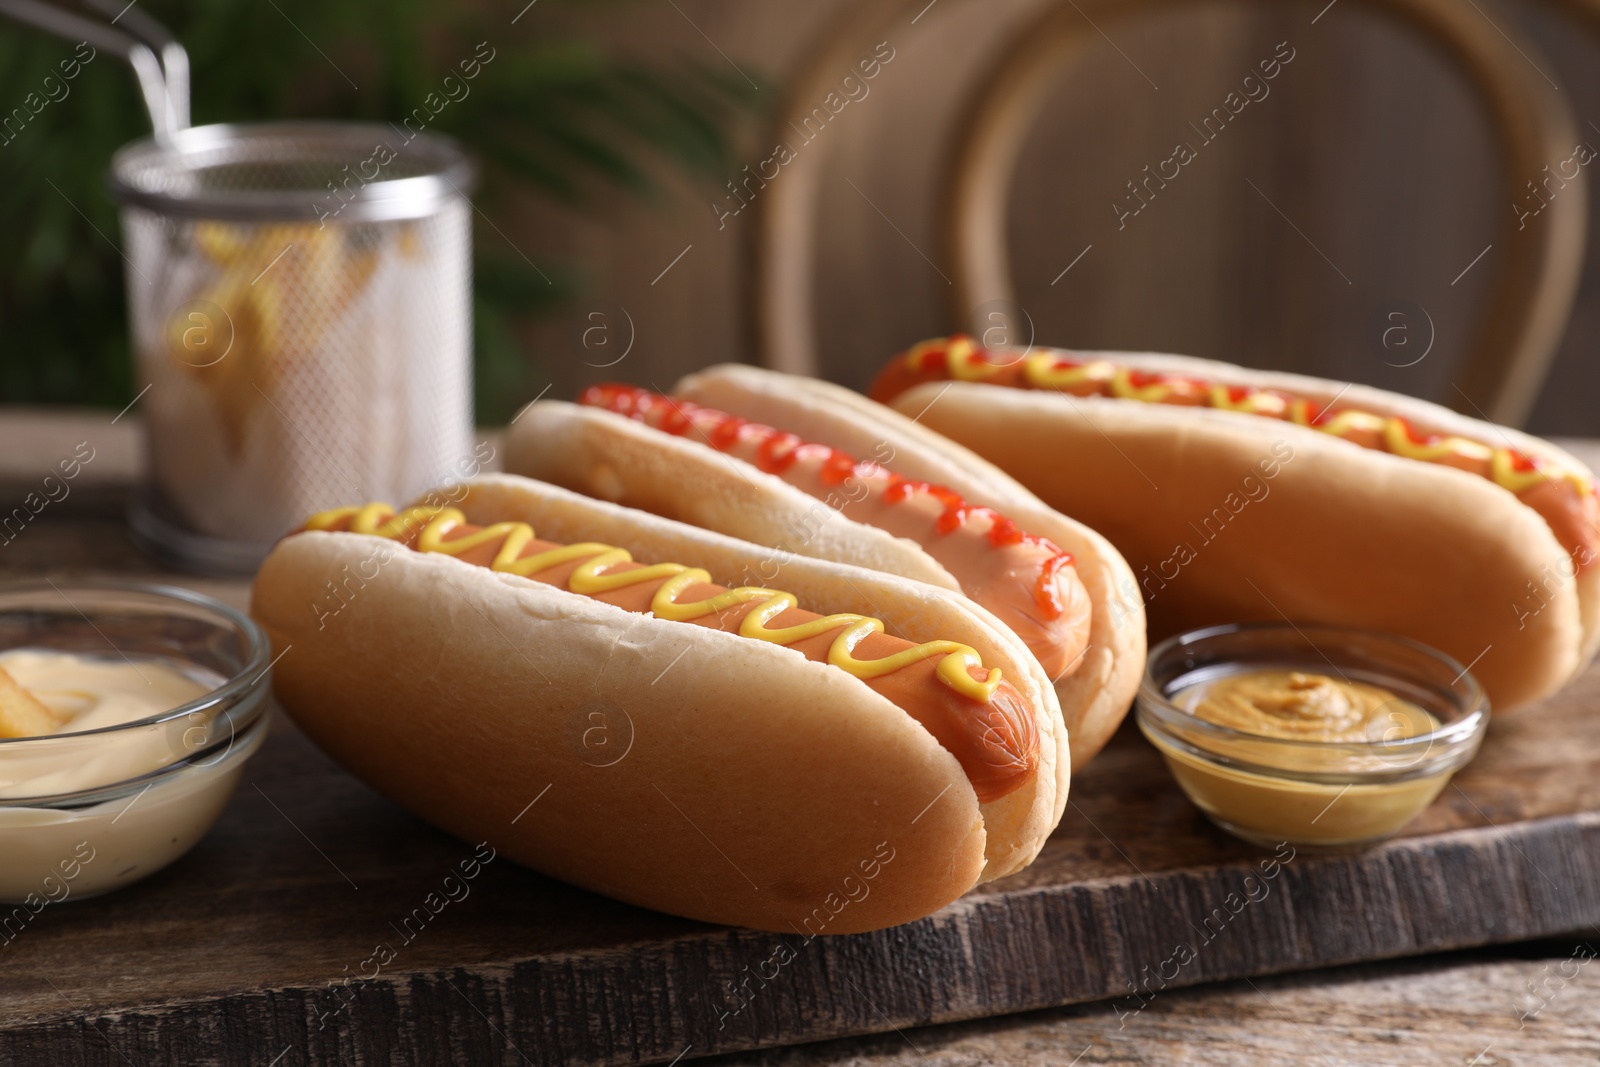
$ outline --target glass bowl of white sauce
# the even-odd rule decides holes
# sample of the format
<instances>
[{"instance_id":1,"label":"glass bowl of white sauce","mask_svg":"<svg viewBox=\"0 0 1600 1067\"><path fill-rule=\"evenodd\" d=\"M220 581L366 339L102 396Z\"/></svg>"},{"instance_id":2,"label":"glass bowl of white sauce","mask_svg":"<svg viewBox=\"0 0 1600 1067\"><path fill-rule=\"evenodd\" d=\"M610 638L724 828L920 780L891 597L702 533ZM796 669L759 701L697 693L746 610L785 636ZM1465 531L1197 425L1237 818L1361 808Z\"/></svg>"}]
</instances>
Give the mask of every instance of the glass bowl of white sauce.
<instances>
[{"instance_id":1,"label":"glass bowl of white sauce","mask_svg":"<svg viewBox=\"0 0 1600 1067\"><path fill-rule=\"evenodd\" d=\"M215 599L176 587L118 580L48 580L0 583L0 901L28 908L108 892L155 873L187 852L208 832L236 788L244 764L262 744L269 726L271 649L267 637L249 617Z\"/></svg>"}]
</instances>

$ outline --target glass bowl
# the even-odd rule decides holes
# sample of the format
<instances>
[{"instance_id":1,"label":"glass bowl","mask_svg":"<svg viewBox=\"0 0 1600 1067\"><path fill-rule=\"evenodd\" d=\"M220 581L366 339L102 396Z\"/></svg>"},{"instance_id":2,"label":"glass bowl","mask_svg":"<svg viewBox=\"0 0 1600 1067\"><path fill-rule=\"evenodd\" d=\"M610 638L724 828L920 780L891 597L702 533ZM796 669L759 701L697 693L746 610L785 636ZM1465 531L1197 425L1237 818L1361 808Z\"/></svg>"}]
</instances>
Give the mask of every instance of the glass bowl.
<instances>
[{"instance_id":1,"label":"glass bowl","mask_svg":"<svg viewBox=\"0 0 1600 1067\"><path fill-rule=\"evenodd\" d=\"M34 647L115 661L159 661L207 686L199 698L149 717L99 729L0 740L0 900L12 903L90 895L131 883L167 865L192 847L212 825L235 788L244 763L266 736L270 698L270 644L263 631L244 614L212 598L183 589L145 583L104 580L45 580L0 584L0 651Z\"/></svg>"},{"instance_id":2,"label":"glass bowl","mask_svg":"<svg viewBox=\"0 0 1600 1067\"><path fill-rule=\"evenodd\" d=\"M259 748L270 728L270 715L263 713L218 748L163 767L144 776L81 795L38 797L0 803L0 902L40 910L44 905L103 894L136 882L168 866L192 849L211 829L234 792L245 763Z\"/></svg>"},{"instance_id":3,"label":"glass bowl","mask_svg":"<svg viewBox=\"0 0 1600 1067\"><path fill-rule=\"evenodd\" d=\"M1177 635L1152 648L1137 701L1136 717L1140 730L1157 747L1187 797L1218 826L1255 844L1334 849L1362 845L1391 837L1432 802L1454 773L1477 753L1488 725L1489 705L1481 686L1461 664L1434 649L1401 637L1361 629L1281 623L1222 625ZM1416 736L1339 742L1271 737L1210 723L1196 717L1179 702L1195 688L1235 674L1261 670L1287 670L1326 675L1377 686L1431 714L1439 726Z\"/></svg>"}]
</instances>

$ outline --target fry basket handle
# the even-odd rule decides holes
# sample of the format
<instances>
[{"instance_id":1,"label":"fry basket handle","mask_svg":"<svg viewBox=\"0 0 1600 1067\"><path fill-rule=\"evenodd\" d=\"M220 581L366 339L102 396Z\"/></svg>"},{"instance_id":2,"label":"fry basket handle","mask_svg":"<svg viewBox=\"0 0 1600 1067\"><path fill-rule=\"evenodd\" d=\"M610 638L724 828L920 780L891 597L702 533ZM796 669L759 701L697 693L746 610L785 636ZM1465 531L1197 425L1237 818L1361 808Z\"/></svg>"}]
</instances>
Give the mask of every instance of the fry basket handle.
<instances>
[{"instance_id":1,"label":"fry basket handle","mask_svg":"<svg viewBox=\"0 0 1600 1067\"><path fill-rule=\"evenodd\" d=\"M83 41L124 58L135 72L155 137L163 140L190 125L190 85L188 56L176 38L153 18L129 4L121 7L113 0L87 0L97 10L111 17L108 23L101 23L41 0L0 0L0 13L17 22L74 41Z\"/></svg>"}]
</instances>

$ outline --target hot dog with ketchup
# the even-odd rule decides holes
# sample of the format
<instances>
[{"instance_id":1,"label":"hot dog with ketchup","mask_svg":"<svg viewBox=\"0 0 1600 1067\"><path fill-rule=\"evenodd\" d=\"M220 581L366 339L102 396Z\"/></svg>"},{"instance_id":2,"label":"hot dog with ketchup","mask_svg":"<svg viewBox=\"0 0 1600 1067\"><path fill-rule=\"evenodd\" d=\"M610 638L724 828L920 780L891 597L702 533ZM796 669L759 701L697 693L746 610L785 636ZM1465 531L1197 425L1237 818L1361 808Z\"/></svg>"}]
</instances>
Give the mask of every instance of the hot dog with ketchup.
<instances>
[{"instance_id":1,"label":"hot dog with ketchup","mask_svg":"<svg viewBox=\"0 0 1600 1067\"><path fill-rule=\"evenodd\" d=\"M573 404L538 401L517 418L508 439L507 468L601 497L773 546L783 553L822 556L917 578L934 566L938 582L959 588L1017 632L1056 684L1072 743L1073 766L1082 766L1108 738L1130 702L1142 648L1142 615L1114 593L1118 583L1131 588L1131 575L1113 549L1091 532L1044 507L994 468L967 470L948 442L933 446L916 434L914 424L874 404L866 417L826 393L824 384L740 367L711 368L680 383L674 397L623 384L592 386ZM702 390L716 395L704 403L692 397Z\"/></svg>"},{"instance_id":2,"label":"hot dog with ketchup","mask_svg":"<svg viewBox=\"0 0 1600 1067\"><path fill-rule=\"evenodd\" d=\"M991 508L970 503L948 487L902 476L878 463L860 460L828 445L803 441L795 434L697 404L628 385L608 384L585 389L577 403L633 418L657 430L696 441L740 459L820 500L850 483L839 510L849 518L914 541L949 572L967 595L990 610L1021 637L1051 677L1063 676L1076 667L1088 642L1091 604L1069 553Z\"/></svg>"},{"instance_id":3,"label":"hot dog with ketchup","mask_svg":"<svg viewBox=\"0 0 1600 1067\"><path fill-rule=\"evenodd\" d=\"M893 853L869 896L830 920L828 933L877 928L928 913L977 883L1027 864L1059 817L1066 795L1066 745L1049 681L1012 635L960 596L875 572L802 558L784 563L777 584L754 588L736 580L766 549L523 479L497 475L439 491L408 509L361 503L319 514L275 548L257 579L252 608L284 651L274 679L280 700L310 736L364 779L430 821L552 875L646 906L712 921L785 929L798 924L858 864Z\"/></svg>"},{"instance_id":4,"label":"hot dog with ketchup","mask_svg":"<svg viewBox=\"0 0 1600 1067\"><path fill-rule=\"evenodd\" d=\"M888 364L872 388L873 397L911 412L941 396L923 420L999 464L1053 504L1105 530L1136 566L1157 634L1208 622L1282 617L1380 627L1416 637L1470 663L1500 709L1518 707L1558 688L1590 658L1600 640L1600 512L1592 476L1577 458L1537 438L1382 390L1174 356L1032 350L988 350L961 336L921 343ZM1211 516L1263 456L1254 483L1278 501ZM1037 456L1062 448L1091 460L1069 472L1039 462Z\"/></svg>"}]
</instances>

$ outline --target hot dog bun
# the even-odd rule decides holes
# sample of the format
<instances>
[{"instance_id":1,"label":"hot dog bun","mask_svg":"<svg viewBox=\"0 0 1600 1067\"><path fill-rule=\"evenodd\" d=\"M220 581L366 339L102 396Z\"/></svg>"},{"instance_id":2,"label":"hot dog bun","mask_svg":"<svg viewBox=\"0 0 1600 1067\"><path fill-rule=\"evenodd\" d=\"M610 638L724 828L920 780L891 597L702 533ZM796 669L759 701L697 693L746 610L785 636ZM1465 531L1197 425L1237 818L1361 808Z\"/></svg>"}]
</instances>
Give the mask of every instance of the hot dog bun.
<instances>
[{"instance_id":1,"label":"hot dog bun","mask_svg":"<svg viewBox=\"0 0 1600 1067\"><path fill-rule=\"evenodd\" d=\"M1001 466L1052 505L1096 526L1129 558L1146 599L1153 640L1195 626L1222 622L1289 619L1371 627L1422 640L1471 666L1498 710L1515 709L1559 689L1588 660L1600 636L1600 568L1588 566L1573 574L1571 554L1539 514L1492 480L1467 471L1370 448L1283 419L1211 407L1189 407L1108 396L1082 396L969 382L921 383L893 396L890 403ZM1402 417L1428 430L1497 446L1502 443L1592 479L1579 460L1545 442L1419 401L1370 388L1174 356L1119 353L1062 353L1077 361L1106 360L1144 373L1188 376L1228 386L1288 393L1318 407ZM1051 461L1062 454L1076 457L1071 465Z\"/></svg>"},{"instance_id":2,"label":"hot dog bun","mask_svg":"<svg viewBox=\"0 0 1600 1067\"><path fill-rule=\"evenodd\" d=\"M373 786L430 822L555 877L643 906L713 922L827 933L866 931L927 915L978 883L1016 870L1030 862L1064 810L1068 778L1066 744L1053 691L1026 651L987 615L955 594L878 572L802 558L785 560L776 584L816 612L853 611L882 618L891 632L915 641L943 638L971 644L1033 708L1040 739L1038 770L1021 789L982 805L959 764L907 712L841 670L779 645L634 612L538 582L364 534L304 532L281 541L257 575L252 609L284 654L274 671L277 698L315 741ZM528 522L545 538L570 543L597 541L627 549L642 561L676 560L731 582L770 553L764 548L520 478L489 475L443 493L473 523ZM598 727L612 749L591 743Z\"/></svg>"},{"instance_id":3,"label":"hot dog bun","mask_svg":"<svg viewBox=\"0 0 1600 1067\"><path fill-rule=\"evenodd\" d=\"M1071 741L1073 768L1079 769L1101 750L1122 720L1139 686L1146 649L1144 609L1130 567L1108 540L1086 525L1050 508L1010 476L966 448L895 411L835 384L739 365L718 365L686 377L675 385L673 395L783 429L858 456L880 456L896 473L949 487L970 502L995 508L1029 531L1044 536L1070 553L1093 605L1088 648L1079 667L1055 683Z\"/></svg>"}]
</instances>

